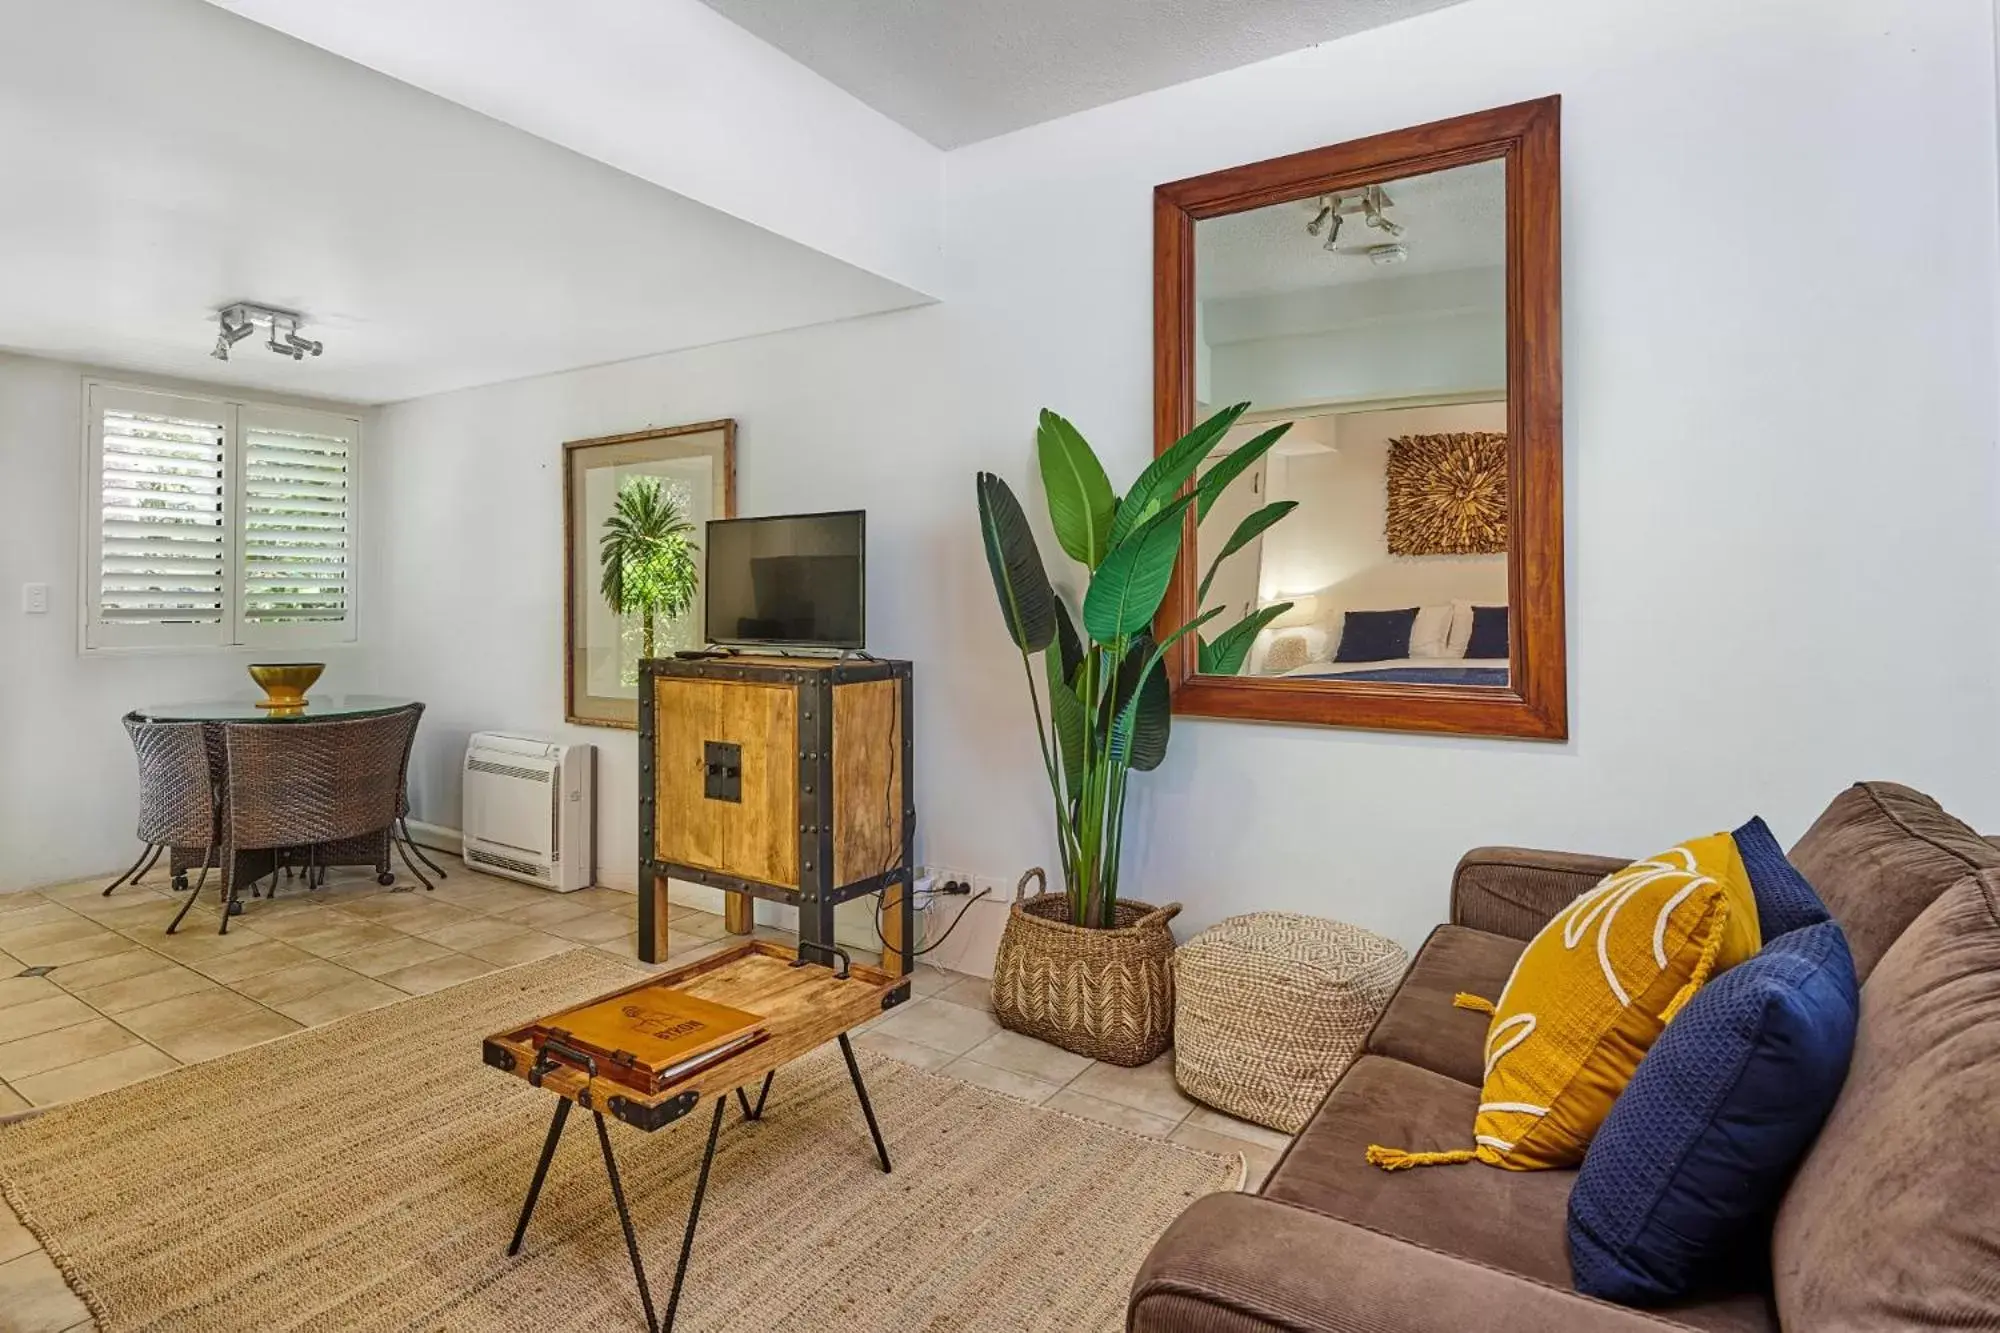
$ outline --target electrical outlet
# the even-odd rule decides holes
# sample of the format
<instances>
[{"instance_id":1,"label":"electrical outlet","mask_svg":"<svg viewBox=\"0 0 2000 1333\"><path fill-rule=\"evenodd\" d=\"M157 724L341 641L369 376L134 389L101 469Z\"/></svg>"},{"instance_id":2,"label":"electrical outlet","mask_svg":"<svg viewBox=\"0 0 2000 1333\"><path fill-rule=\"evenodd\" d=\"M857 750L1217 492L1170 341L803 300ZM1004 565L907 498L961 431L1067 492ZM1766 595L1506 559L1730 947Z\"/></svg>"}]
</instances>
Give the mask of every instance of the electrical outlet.
<instances>
[{"instance_id":1,"label":"electrical outlet","mask_svg":"<svg viewBox=\"0 0 2000 1333\"><path fill-rule=\"evenodd\" d=\"M49 608L49 586L45 583L29 583L22 586L22 609L25 614L46 614Z\"/></svg>"}]
</instances>

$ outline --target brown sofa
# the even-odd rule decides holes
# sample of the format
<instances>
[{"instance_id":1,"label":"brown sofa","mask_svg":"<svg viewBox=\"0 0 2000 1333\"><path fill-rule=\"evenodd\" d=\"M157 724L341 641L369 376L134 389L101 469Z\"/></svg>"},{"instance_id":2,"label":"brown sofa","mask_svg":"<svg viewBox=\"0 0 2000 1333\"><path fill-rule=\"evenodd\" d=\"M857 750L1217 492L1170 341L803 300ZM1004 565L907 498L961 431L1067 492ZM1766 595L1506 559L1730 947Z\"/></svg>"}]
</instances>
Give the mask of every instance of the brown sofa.
<instances>
[{"instance_id":1,"label":"brown sofa","mask_svg":"<svg viewBox=\"0 0 2000 1333\"><path fill-rule=\"evenodd\" d=\"M1573 1171L1514 1172L1475 1164L1387 1174L1362 1159L1371 1141L1422 1150L1463 1147L1478 1103L1485 1019L1450 1004L1457 990L1497 997L1523 944L1560 908L1624 860L1494 847L1468 853L1455 872L1450 923L1434 930L1363 1048L1256 1194L1217 1194L1198 1201L1158 1241L1134 1284L1127 1325L1144 1333L1234 1333L1273 1329L1376 1333L1598 1330L1843 1330L2000 1329L2000 851L1914 789L1870 782L1844 791L1789 853L1846 931L1863 984L1858 1040L1843 1094L1757 1250L1738 1285L1668 1309L1629 1310L1572 1291L1564 1230Z\"/></svg>"}]
</instances>

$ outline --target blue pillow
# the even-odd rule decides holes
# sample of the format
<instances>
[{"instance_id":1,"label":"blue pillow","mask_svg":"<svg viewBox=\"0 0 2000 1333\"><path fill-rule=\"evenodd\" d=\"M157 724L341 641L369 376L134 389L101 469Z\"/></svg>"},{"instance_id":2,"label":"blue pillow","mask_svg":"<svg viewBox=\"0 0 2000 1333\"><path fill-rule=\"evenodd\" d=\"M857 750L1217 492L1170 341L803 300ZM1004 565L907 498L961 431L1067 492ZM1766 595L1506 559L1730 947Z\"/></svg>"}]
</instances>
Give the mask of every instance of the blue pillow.
<instances>
[{"instance_id":1,"label":"blue pillow","mask_svg":"<svg viewBox=\"0 0 2000 1333\"><path fill-rule=\"evenodd\" d=\"M1836 1100L1848 1068L1858 1017L1859 991L1851 956L1838 924L1828 921L1787 932L1699 989L1647 1052L1591 1143L1568 1202L1568 1235L1574 1285L1585 1294L1636 1306L1673 1300L1719 1282L1738 1263L1746 1234L1766 1223Z\"/></svg>"},{"instance_id":2,"label":"blue pillow","mask_svg":"<svg viewBox=\"0 0 2000 1333\"><path fill-rule=\"evenodd\" d=\"M1508 606L1475 606L1465 654L1467 659L1492 659L1509 657L1509 619Z\"/></svg>"},{"instance_id":3,"label":"blue pillow","mask_svg":"<svg viewBox=\"0 0 2000 1333\"><path fill-rule=\"evenodd\" d=\"M1399 610L1349 611L1344 614L1341 638L1333 661L1338 662L1362 662L1409 658L1410 640L1418 607Z\"/></svg>"},{"instance_id":4,"label":"blue pillow","mask_svg":"<svg viewBox=\"0 0 2000 1333\"><path fill-rule=\"evenodd\" d=\"M1761 817L1755 817L1731 834L1747 870L1758 910L1761 938L1765 944L1792 930L1830 920L1830 913L1808 881L1794 867Z\"/></svg>"}]
</instances>

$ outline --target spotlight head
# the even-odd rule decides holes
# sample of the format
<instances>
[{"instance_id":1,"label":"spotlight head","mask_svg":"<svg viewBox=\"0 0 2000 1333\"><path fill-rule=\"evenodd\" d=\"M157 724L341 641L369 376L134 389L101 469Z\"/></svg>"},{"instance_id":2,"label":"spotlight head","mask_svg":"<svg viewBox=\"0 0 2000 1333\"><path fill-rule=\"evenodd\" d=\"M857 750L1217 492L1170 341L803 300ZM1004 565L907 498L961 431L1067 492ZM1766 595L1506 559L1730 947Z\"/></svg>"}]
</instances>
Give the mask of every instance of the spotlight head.
<instances>
[{"instance_id":1,"label":"spotlight head","mask_svg":"<svg viewBox=\"0 0 2000 1333\"><path fill-rule=\"evenodd\" d=\"M1342 226L1343 219L1336 213L1331 215L1323 248L1328 251L1334 251Z\"/></svg>"},{"instance_id":2,"label":"spotlight head","mask_svg":"<svg viewBox=\"0 0 2000 1333\"><path fill-rule=\"evenodd\" d=\"M229 354L230 340L227 333L220 333L217 338L216 344L211 354L213 358L225 362L229 361Z\"/></svg>"}]
</instances>

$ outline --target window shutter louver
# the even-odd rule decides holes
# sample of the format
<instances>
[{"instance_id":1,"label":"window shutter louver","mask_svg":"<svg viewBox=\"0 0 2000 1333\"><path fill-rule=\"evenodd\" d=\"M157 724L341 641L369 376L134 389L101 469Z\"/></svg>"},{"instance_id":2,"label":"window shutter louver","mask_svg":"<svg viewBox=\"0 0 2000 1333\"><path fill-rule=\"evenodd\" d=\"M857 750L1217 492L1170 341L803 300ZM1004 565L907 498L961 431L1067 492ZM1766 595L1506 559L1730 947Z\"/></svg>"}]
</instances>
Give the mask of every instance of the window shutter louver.
<instances>
[{"instance_id":1,"label":"window shutter louver","mask_svg":"<svg viewBox=\"0 0 2000 1333\"><path fill-rule=\"evenodd\" d=\"M267 416L246 407L241 412L241 577L239 615L246 628L343 623L349 619L352 584L352 436L340 422L322 417L308 424L292 414Z\"/></svg>"},{"instance_id":2,"label":"window shutter louver","mask_svg":"<svg viewBox=\"0 0 2000 1333\"><path fill-rule=\"evenodd\" d=\"M99 494L101 537L95 618L102 625L221 625L226 615L227 542L224 486L226 429L220 412L208 420L107 408L100 415Z\"/></svg>"}]
</instances>

